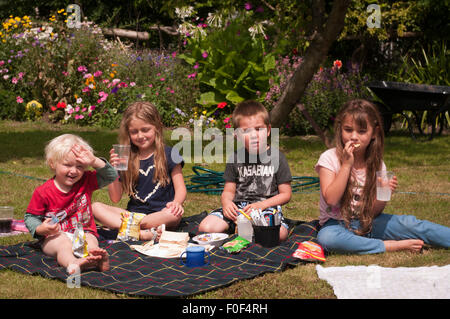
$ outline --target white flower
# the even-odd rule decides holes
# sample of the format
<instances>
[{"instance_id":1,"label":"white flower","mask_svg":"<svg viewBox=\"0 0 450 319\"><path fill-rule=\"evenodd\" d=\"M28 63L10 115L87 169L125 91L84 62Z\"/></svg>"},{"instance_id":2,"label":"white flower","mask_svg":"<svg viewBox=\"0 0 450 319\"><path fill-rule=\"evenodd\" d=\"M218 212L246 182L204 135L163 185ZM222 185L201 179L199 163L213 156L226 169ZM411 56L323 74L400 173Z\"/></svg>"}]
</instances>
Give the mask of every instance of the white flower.
<instances>
[{"instance_id":1,"label":"white flower","mask_svg":"<svg viewBox=\"0 0 450 319\"><path fill-rule=\"evenodd\" d=\"M194 12L194 8L191 6L185 6L181 8L176 8L175 11L176 14L179 18L184 20L186 18L191 16Z\"/></svg>"}]
</instances>

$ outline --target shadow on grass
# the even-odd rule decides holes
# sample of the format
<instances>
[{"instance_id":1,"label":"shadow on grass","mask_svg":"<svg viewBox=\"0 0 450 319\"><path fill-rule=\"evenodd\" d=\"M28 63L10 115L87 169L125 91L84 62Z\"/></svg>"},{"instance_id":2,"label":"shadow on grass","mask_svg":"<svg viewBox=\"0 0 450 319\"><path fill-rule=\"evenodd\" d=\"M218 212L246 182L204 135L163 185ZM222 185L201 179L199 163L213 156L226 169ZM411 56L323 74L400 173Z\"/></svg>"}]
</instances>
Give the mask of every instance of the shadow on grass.
<instances>
[{"instance_id":1,"label":"shadow on grass","mask_svg":"<svg viewBox=\"0 0 450 319\"><path fill-rule=\"evenodd\" d=\"M55 137L66 133L70 133L78 135L87 141L92 146L95 151L96 155L109 159L109 151L113 144L117 142L117 133L112 131L111 132L103 131L93 131L81 132L74 130L63 130L59 131L41 130L29 130L31 131L19 132L0 132L0 139L3 151L0 154L0 162L28 157L40 159L44 159L44 148L49 141Z\"/></svg>"}]
</instances>

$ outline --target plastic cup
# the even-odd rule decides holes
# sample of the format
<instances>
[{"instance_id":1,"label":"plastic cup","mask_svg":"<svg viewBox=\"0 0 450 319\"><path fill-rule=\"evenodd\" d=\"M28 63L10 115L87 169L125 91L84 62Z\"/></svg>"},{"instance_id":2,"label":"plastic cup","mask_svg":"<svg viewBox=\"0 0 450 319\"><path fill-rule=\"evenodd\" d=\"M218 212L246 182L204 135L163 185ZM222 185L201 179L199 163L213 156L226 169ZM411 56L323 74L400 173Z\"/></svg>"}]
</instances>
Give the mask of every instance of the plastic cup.
<instances>
[{"instance_id":1,"label":"plastic cup","mask_svg":"<svg viewBox=\"0 0 450 319\"><path fill-rule=\"evenodd\" d=\"M14 207L8 206L0 206L0 233L7 233L11 232L11 227L13 219Z\"/></svg>"},{"instance_id":2,"label":"plastic cup","mask_svg":"<svg viewBox=\"0 0 450 319\"><path fill-rule=\"evenodd\" d=\"M128 163L130 152L130 145L128 145L114 144L113 147L114 151L118 156L118 163L113 166L116 170L121 171L126 171L128 168Z\"/></svg>"},{"instance_id":3,"label":"plastic cup","mask_svg":"<svg viewBox=\"0 0 450 319\"><path fill-rule=\"evenodd\" d=\"M187 247L185 251L181 254L180 259L182 264L188 267L201 267L210 263L210 256L209 252L206 252L204 247L200 246L194 246L190 247ZM186 253L186 262L183 262L183 255L185 255ZM208 255L208 262L205 262L205 256Z\"/></svg>"},{"instance_id":4,"label":"plastic cup","mask_svg":"<svg viewBox=\"0 0 450 319\"><path fill-rule=\"evenodd\" d=\"M391 190L389 186L389 184L392 179L394 175L394 173L390 171L378 171L376 172L377 182L377 200L382 201L390 201L391 195Z\"/></svg>"}]
</instances>

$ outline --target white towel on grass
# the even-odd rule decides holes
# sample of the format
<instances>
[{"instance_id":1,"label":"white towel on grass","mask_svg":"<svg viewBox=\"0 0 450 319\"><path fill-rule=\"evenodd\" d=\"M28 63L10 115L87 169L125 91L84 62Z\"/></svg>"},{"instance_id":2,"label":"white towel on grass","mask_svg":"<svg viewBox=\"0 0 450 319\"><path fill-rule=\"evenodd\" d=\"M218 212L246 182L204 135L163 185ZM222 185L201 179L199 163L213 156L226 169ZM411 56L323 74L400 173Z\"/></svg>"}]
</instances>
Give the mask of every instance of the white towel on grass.
<instances>
[{"instance_id":1,"label":"white towel on grass","mask_svg":"<svg viewBox=\"0 0 450 319\"><path fill-rule=\"evenodd\" d=\"M375 265L365 266L324 267L317 265L316 270L320 279L325 280L333 287L334 292L338 299L450 299L450 265L442 266L419 267L415 268L411 267L386 268Z\"/></svg>"}]
</instances>

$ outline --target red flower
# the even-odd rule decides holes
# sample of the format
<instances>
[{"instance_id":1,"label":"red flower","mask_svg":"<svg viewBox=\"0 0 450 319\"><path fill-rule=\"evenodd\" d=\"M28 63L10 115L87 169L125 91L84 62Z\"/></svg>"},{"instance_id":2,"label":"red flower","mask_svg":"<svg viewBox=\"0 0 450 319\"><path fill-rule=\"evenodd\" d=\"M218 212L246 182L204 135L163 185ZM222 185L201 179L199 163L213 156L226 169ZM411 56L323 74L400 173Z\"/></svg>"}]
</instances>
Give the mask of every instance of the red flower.
<instances>
[{"instance_id":1,"label":"red flower","mask_svg":"<svg viewBox=\"0 0 450 319\"><path fill-rule=\"evenodd\" d=\"M52 111L56 111L57 108L55 106L51 106L50 108Z\"/></svg>"},{"instance_id":2,"label":"red flower","mask_svg":"<svg viewBox=\"0 0 450 319\"><path fill-rule=\"evenodd\" d=\"M59 102L56 107L57 108L64 108L62 109L66 108L66 104L63 102Z\"/></svg>"},{"instance_id":3,"label":"red flower","mask_svg":"<svg viewBox=\"0 0 450 319\"><path fill-rule=\"evenodd\" d=\"M342 62L340 60L336 60L333 62L333 66L338 68L339 70L342 66Z\"/></svg>"},{"instance_id":4,"label":"red flower","mask_svg":"<svg viewBox=\"0 0 450 319\"><path fill-rule=\"evenodd\" d=\"M227 103L226 102L222 102L218 104L217 108L222 109L226 106L227 106Z\"/></svg>"}]
</instances>

